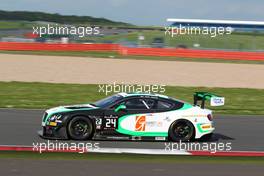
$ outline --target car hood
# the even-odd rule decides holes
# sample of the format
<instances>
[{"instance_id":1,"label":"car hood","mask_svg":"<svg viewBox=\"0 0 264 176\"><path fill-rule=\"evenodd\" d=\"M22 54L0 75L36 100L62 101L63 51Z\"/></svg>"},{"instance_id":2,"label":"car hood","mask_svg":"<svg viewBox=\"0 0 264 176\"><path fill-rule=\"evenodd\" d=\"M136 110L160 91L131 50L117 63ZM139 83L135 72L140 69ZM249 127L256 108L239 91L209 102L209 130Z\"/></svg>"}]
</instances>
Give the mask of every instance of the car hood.
<instances>
[{"instance_id":1,"label":"car hood","mask_svg":"<svg viewBox=\"0 0 264 176\"><path fill-rule=\"evenodd\" d=\"M77 105L71 105L61 106L55 107L47 110L45 111L49 114L52 114L62 112L66 112L74 110L88 110L95 109L99 108L95 106L90 104L81 104Z\"/></svg>"}]
</instances>

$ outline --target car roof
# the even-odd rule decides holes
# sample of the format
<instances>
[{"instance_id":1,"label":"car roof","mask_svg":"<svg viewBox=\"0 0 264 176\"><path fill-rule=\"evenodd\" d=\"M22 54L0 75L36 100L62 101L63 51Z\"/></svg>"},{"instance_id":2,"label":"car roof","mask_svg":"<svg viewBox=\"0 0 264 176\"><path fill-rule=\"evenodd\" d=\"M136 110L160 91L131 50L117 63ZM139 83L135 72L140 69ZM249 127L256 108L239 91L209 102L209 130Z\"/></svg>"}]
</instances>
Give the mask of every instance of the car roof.
<instances>
[{"instance_id":1,"label":"car roof","mask_svg":"<svg viewBox=\"0 0 264 176\"><path fill-rule=\"evenodd\" d=\"M154 97L161 98L170 99L170 97L164 95L151 93L134 92L130 93L122 92L117 94L120 95L123 97L129 97L136 96L140 97L144 96L149 97Z\"/></svg>"},{"instance_id":2,"label":"car roof","mask_svg":"<svg viewBox=\"0 0 264 176\"><path fill-rule=\"evenodd\" d=\"M122 96L123 98L132 97L139 97L143 98L141 97L148 98L161 98L166 99L170 101L175 101L183 103L187 103L183 101L175 98L169 97L165 95L150 93L135 92L129 93L123 92L119 92L121 93L116 94Z\"/></svg>"}]
</instances>

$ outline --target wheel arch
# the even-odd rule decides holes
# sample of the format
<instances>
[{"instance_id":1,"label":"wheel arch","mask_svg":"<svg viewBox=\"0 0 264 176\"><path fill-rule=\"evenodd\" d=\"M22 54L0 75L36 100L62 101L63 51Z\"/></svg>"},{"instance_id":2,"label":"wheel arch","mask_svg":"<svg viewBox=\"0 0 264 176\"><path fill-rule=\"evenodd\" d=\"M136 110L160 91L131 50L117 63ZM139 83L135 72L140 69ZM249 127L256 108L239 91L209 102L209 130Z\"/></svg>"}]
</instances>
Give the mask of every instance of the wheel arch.
<instances>
[{"instance_id":1,"label":"wheel arch","mask_svg":"<svg viewBox=\"0 0 264 176\"><path fill-rule=\"evenodd\" d=\"M90 120L92 124L92 137L95 133L96 126L94 121L93 118L89 117L89 115L82 113L75 113L70 115L69 115L65 123L66 133L68 138L70 137L69 133L68 126L71 121L72 120L76 117L84 117Z\"/></svg>"}]
</instances>

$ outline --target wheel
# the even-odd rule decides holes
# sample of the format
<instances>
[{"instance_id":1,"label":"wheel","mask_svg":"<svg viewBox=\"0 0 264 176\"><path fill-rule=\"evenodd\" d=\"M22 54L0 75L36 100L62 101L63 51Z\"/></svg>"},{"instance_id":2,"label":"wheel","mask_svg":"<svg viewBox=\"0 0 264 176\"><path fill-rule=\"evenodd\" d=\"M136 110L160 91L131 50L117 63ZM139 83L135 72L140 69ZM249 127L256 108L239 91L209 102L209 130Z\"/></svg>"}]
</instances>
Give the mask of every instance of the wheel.
<instances>
[{"instance_id":1,"label":"wheel","mask_svg":"<svg viewBox=\"0 0 264 176\"><path fill-rule=\"evenodd\" d=\"M77 116L70 120L70 121L67 128L68 132L69 135L71 139L78 140L86 140L92 137L93 130L93 126L91 120L89 118L81 116Z\"/></svg>"},{"instance_id":2,"label":"wheel","mask_svg":"<svg viewBox=\"0 0 264 176\"><path fill-rule=\"evenodd\" d=\"M169 130L169 136L172 141L173 141L180 142L178 141L186 142L192 140L194 136L194 127L191 122L190 122L186 120L178 120L180 121L175 121L171 126Z\"/></svg>"}]
</instances>

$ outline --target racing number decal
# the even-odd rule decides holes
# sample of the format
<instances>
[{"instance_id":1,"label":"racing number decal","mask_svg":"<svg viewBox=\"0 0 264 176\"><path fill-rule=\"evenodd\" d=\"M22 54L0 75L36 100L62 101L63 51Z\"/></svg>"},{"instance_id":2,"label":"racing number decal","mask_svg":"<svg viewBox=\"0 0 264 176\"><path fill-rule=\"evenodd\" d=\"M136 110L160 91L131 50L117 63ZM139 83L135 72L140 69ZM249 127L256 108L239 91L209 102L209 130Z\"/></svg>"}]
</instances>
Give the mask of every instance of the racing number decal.
<instances>
[{"instance_id":1,"label":"racing number decal","mask_svg":"<svg viewBox=\"0 0 264 176\"><path fill-rule=\"evenodd\" d=\"M109 118L107 118L106 121L105 127L108 128L116 128L116 123L117 119Z\"/></svg>"},{"instance_id":2,"label":"racing number decal","mask_svg":"<svg viewBox=\"0 0 264 176\"><path fill-rule=\"evenodd\" d=\"M104 129L110 129L110 130L118 128L117 127L117 122L118 118L119 117L115 116L109 115L111 116L105 116L103 122L104 120L103 125Z\"/></svg>"},{"instance_id":3,"label":"racing number decal","mask_svg":"<svg viewBox=\"0 0 264 176\"><path fill-rule=\"evenodd\" d=\"M145 131L146 123L146 116L136 116L135 131Z\"/></svg>"}]
</instances>

